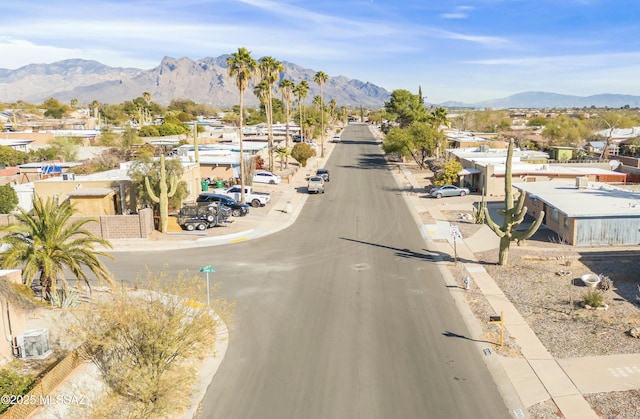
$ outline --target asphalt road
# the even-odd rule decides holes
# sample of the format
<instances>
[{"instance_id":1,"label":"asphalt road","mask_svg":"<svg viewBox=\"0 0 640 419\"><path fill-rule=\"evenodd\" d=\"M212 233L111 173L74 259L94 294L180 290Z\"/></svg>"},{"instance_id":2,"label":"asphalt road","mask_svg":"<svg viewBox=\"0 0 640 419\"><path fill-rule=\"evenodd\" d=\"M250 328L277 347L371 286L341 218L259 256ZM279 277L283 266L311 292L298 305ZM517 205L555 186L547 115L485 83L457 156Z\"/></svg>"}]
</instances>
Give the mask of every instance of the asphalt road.
<instances>
[{"instance_id":1,"label":"asphalt road","mask_svg":"<svg viewBox=\"0 0 640 419\"><path fill-rule=\"evenodd\" d=\"M285 230L260 239L225 246L156 253L118 253L116 262L108 265L120 278L132 276L146 264L158 268L167 263L166 272L194 271L210 262L217 271L211 278L221 282L219 295L238 302L234 322L230 325L231 335L227 354L208 389L201 411L202 418L246 419L319 418L503 418L511 417L474 343L463 336L470 336L441 277L371 133L365 125L348 126L327 164L332 176L324 194L310 196L296 223Z\"/></svg>"}]
</instances>

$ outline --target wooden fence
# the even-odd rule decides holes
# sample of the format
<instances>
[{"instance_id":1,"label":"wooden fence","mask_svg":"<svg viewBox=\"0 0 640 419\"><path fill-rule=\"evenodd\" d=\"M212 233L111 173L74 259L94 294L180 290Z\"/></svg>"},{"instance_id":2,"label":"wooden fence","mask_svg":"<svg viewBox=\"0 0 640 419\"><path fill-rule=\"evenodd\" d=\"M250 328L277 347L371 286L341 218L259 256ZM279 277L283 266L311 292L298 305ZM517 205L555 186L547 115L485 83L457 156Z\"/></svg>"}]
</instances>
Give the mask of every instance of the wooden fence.
<instances>
[{"instance_id":1,"label":"wooden fence","mask_svg":"<svg viewBox=\"0 0 640 419\"><path fill-rule=\"evenodd\" d=\"M52 368L35 386L32 390L21 398L25 402L15 404L9 408L6 412L0 415L0 419L24 419L38 407L46 402L46 396L50 394L54 389L66 379L73 370L81 364L86 361L86 357L84 357L82 347L73 351Z\"/></svg>"}]
</instances>

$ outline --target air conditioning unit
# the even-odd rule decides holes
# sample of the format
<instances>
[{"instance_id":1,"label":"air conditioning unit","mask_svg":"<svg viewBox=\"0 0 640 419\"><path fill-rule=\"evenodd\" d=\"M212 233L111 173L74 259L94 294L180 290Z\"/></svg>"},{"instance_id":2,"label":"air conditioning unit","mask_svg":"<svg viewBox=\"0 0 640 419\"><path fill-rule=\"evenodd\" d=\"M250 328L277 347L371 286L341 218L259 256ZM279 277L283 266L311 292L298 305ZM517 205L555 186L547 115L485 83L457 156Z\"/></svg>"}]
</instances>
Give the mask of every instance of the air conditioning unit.
<instances>
[{"instance_id":1,"label":"air conditioning unit","mask_svg":"<svg viewBox=\"0 0 640 419\"><path fill-rule=\"evenodd\" d=\"M63 173L62 175L62 179L65 180L71 180L71 181L75 180L75 174L73 173Z\"/></svg>"},{"instance_id":2,"label":"air conditioning unit","mask_svg":"<svg viewBox=\"0 0 640 419\"><path fill-rule=\"evenodd\" d=\"M588 177L584 176L579 176L581 177L576 177L576 188L579 189L584 189L588 188L588 181L589 181Z\"/></svg>"},{"instance_id":3,"label":"air conditioning unit","mask_svg":"<svg viewBox=\"0 0 640 419\"><path fill-rule=\"evenodd\" d=\"M44 359L51 355L54 352L50 349L49 342L48 329L31 329L16 337L19 355L20 358L29 359Z\"/></svg>"}]
</instances>

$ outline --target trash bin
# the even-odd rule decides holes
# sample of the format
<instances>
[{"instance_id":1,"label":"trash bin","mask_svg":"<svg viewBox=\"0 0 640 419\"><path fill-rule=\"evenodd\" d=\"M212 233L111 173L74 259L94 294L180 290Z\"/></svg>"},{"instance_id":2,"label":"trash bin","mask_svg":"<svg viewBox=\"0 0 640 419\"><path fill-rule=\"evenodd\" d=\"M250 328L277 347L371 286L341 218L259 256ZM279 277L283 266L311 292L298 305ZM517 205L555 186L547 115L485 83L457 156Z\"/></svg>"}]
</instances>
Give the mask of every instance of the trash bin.
<instances>
[{"instance_id":1,"label":"trash bin","mask_svg":"<svg viewBox=\"0 0 640 419\"><path fill-rule=\"evenodd\" d=\"M219 188L224 188L224 184L222 180L217 180L216 183L216 187Z\"/></svg>"},{"instance_id":2,"label":"trash bin","mask_svg":"<svg viewBox=\"0 0 640 419\"><path fill-rule=\"evenodd\" d=\"M204 193L205 192L209 190L209 184L207 180L203 180L202 182L201 180L201 189Z\"/></svg>"}]
</instances>

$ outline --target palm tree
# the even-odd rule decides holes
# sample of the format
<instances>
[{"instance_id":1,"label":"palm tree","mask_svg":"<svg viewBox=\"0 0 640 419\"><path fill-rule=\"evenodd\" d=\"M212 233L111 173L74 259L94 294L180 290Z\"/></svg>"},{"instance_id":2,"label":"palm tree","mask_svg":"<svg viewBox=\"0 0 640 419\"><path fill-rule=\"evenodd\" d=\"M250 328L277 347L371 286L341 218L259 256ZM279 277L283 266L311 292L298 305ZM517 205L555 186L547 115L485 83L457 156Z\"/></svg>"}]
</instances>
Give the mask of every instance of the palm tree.
<instances>
[{"instance_id":1,"label":"palm tree","mask_svg":"<svg viewBox=\"0 0 640 419\"><path fill-rule=\"evenodd\" d=\"M324 109L323 90L323 86L328 79L328 75L322 71L318 71L314 76L314 81L318 84L320 88L321 110L321 157L324 157Z\"/></svg>"},{"instance_id":2,"label":"palm tree","mask_svg":"<svg viewBox=\"0 0 640 419\"><path fill-rule=\"evenodd\" d=\"M285 146L289 148L289 131L290 109L291 101L294 85L292 81L288 79L283 79L279 84L279 90L282 94L282 99L285 104L286 129L286 133Z\"/></svg>"},{"instance_id":3,"label":"palm tree","mask_svg":"<svg viewBox=\"0 0 640 419\"><path fill-rule=\"evenodd\" d=\"M430 115L430 119L436 131L439 133L441 132L440 127L443 125L448 125L448 121L447 112L446 108L442 107L438 107L434 109ZM438 135L438 140L436 149L436 153L438 157L443 153L446 146L445 142L445 137L442 135Z\"/></svg>"},{"instance_id":4,"label":"palm tree","mask_svg":"<svg viewBox=\"0 0 640 419\"><path fill-rule=\"evenodd\" d=\"M268 135L269 170L273 172L273 132L272 128L273 122L273 109L272 105L273 87L280 77L280 73L284 70L283 63L270 56L260 58L259 63L259 68L261 79L268 85L265 110L267 115Z\"/></svg>"},{"instance_id":5,"label":"palm tree","mask_svg":"<svg viewBox=\"0 0 640 419\"><path fill-rule=\"evenodd\" d=\"M96 244L111 248L111 244L107 240L94 236L84 225L96 219L70 220L77 211L68 200L58 206L56 200L49 198L45 201L38 196L35 200L32 215L20 207L20 213L15 216L18 222L1 229L8 234L0 240L0 244L8 244L8 249L0 254L0 264L7 269L23 266L23 283L30 287L37 273L46 299L50 299L57 286L57 281L61 278L65 291L68 285L62 271L67 268L76 278L90 286L87 274L82 269L86 266L98 279L113 283L111 275L97 256L112 257L105 252L93 250Z\"/></svg>"},{"instance_id":6,"label":"palm tree","mask_svg":"<svg viewBox=\"0 0 640 419\"><path fill-rule=\"evenodd\" d=\"M336 100L332 98L329 103L329 111L331 119L333 123L332 125L335 125L336 113L337 104Z\"/></svg>"},{"instance_id":7,"label":"palm tree","mask_svg":"<svg viewBox=\"0 0 640 419\"><path fill-rule=\"evenodd\" d=\"M307 80L303 80L294 87L294 92L298 99L298 105L300 116L300 124L301 136L304 137L303 128L304 107L304 103L303 101L306 97L309 91L309 86Z\"/></svg>"},{"instance_id":8,"label":"palm tree","mask_svg":"<svg viewBox=\"0 0 640 419\"><path fill-rule=\"evenodd\" d=\"M291 153L290 149L286 147L279 147L275 149L275 154L279 157L280 163L280 170L282 170L282 168L283 164Z\"/></svg>"},{"instance_id":9,"label":"palm tree","mask_svg":"<svg viewBox=\"0 0 640 419\"><path fill-rule=\"evenodd\" d=\"M312 99L312 104L315 106L319 113L320 112L322 111L322 100L321 96L317 95Z\"/></svg>"},{"instance_id":10,"label":"palm tree","mask_svg":"<svg viewBox=\"0 0 640 419\"><path fill-rule=\"evenodd\" d=\"M243 148L243 96L245 91L248 87L249 80L253 78L258 63L251 57L250 52L245 47L240 47L237 52L232 54L227 59L228 73L231 77L236 76L236 86L238 87L240 99L239 106L240 117L239 118L240 166L241 190L241 203L245 204L245 166Z\"/></svg>"}]
</instances>

